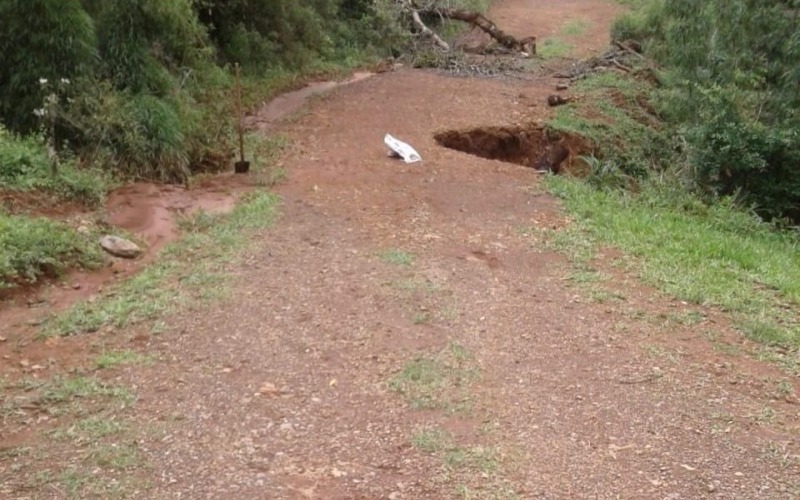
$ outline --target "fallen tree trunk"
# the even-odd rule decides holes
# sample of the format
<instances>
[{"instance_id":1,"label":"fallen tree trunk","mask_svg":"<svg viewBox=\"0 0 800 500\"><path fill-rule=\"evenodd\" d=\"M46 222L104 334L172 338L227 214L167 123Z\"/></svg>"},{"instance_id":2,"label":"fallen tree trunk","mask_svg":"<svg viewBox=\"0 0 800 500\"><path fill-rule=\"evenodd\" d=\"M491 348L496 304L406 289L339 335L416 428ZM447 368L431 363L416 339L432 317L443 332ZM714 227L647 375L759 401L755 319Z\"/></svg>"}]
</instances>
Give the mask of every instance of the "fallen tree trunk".
<instances>
[{"instance_id":1,"label":"fallen tree trunk","mask_svg":"<svg viewBox=\"0 0 800 500\"><path fill-rule=\"evenodd\" d=\"M500 29L490 20L478 12L434 6L418 11L427 14L439 15L443 18L465 22L477 27L488 34L500 44L510 50L532 54L536 53L536 37L528 37L520 40L506 33ZM417 13L415 20L419 17Z\"/></svg>"}]
</instances>

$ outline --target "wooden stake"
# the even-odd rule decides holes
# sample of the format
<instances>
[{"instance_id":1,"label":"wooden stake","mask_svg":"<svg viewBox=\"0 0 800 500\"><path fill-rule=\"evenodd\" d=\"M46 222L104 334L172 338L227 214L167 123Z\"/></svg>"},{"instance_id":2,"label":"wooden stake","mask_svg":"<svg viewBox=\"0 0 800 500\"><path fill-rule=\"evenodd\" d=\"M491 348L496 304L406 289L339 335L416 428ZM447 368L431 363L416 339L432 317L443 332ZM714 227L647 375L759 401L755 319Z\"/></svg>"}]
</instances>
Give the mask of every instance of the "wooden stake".
<instances>
[{"instance_id":1,"label":"wooden stake","mask_svg":"<svg viewBox=\"0 0 800 500\"><path fill-rule=\"evenodd\" d=\"M244 150L242 106L241 97L240 74L240 68L238 62L235 66L236 100L237 108L237 113L238 131L239 139L240 161L244 162Z\"/></svg>"}]
</instances>

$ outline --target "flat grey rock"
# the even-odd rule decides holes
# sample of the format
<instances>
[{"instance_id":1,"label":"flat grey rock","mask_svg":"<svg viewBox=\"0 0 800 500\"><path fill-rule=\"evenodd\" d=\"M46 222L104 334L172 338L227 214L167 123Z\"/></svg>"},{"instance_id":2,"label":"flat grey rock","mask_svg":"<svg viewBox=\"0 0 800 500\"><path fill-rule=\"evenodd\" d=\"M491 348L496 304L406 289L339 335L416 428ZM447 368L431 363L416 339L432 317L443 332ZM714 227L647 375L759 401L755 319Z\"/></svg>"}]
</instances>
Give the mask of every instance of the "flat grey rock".
<instances>
[{"instance_id":1,"label":"flat grey rock","mask_svg":"<svg viewBox=\"0 0 800 500\"><path fill-rule=\"evenodd\" d=\"M99 243L103 249L112 255L123 258L128 258L130 259L138 257L142 253L142 249L138 245L126 239L110 235L106 235L101 238Z\"/></svg>"}]
</instances>

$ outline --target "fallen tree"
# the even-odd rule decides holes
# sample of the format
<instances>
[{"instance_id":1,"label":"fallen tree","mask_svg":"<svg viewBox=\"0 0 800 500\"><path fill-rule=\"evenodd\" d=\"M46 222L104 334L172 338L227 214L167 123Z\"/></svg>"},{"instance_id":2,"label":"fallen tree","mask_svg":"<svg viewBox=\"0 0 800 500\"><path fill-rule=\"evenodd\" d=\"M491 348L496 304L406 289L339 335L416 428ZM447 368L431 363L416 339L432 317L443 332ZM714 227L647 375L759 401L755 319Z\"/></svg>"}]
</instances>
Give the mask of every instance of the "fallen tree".
<instances>
[{"instance_id":1,"label":"fallen tree","mask_svg":"<svg viewBox=\"0 0 800 500\"><path fill-rule=\"evenodd\" d=\"M438 16L444 19L462 21L480 29L486 33L506 49L530 55L536 53L536 38L532 36L520 40L498 28L496 24L478 12L441 6L439 2L432 1L423 6L412 0L402 0L402 5L410 14L414 24L423 35L429 38L437 45L446 50L450 50L449 44L442 39L424 23L421 16Z\"/></svg>"}]
</instances>

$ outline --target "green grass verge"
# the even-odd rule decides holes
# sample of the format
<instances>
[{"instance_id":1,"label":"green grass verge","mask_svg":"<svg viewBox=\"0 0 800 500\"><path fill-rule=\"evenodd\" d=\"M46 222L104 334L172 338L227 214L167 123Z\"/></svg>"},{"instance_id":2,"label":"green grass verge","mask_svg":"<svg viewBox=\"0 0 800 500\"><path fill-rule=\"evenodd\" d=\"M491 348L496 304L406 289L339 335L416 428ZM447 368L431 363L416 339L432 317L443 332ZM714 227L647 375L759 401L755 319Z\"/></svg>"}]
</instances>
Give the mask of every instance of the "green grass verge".
<instances>
[{"instance_id":1,"label":"green grass verge","mask_svg":"<svg viewBox=\"0 0 800 500\"><path fill-rule=\"evenodd\" d=\"M97 299L77 304L64 313L52 317L42 326L41 335L46 337L77 334L96 331L105 326L117 328L154 319L179 307L200 300L220 299L224 295L225 267L237 252L247 245L253 232L269 227L275 219L279 198L263 191L246 196L229 214L215 216L201 211L181 224L184 234L180 241L166 248L156 263L147 267L134 277Z\"/></svg>"},{"instance_id":2,"label":"green grass verge","mask_svg":"<svg viewBox=\"0 0 800 500\"><path fill-rule=\"evenodd\" d=\"M560 177L549 177L547 183L550 190L563 201L566 209L576 222L570 228L552 235L556 245L569 250L572 260L585 261L591 258L597 245L611 245L636 258L631 266L644 281L679 299L692 303L718 307L734 314L738 328L750 338L761 343L795 349L800 348L800 323L797 318L797 306L800 301L800 240L796 235L776 231L753 215L725 202L709 206L679 189L652 182L642 185L639 194L631 194L624 191L596 189L582 181Z\"/></svg>"}]
</instances>

